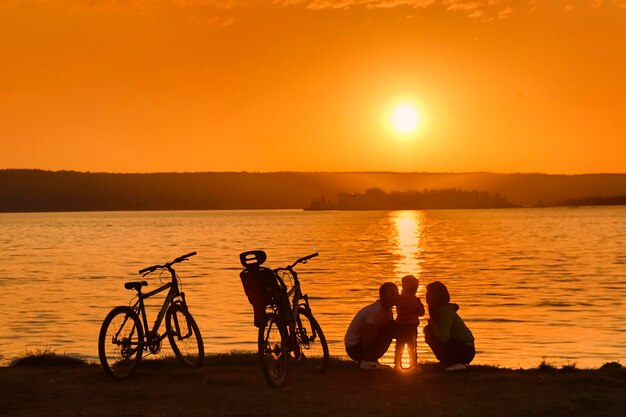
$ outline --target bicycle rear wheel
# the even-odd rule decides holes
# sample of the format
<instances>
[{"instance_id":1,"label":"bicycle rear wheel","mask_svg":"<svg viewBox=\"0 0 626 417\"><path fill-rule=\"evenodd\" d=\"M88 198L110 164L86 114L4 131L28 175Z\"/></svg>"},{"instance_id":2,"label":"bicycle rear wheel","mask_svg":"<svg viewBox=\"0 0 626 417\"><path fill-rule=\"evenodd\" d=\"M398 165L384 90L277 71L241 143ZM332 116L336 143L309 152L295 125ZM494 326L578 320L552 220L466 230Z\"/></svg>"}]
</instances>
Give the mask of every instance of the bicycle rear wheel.
<instances>
[{"instance_id":1,"label":"bicycle rear wheel","mask_svg":"<svg viewBox=\"0 0 626 417\"><path fill-rule=\"evenodd\" d=\"M323 373L327 368L329 361L329 351L326 339L320 326L309 309L300 308L298 313L297 328L296 333L300 350L300 358L311 371L318 373Z\"/></svg>"},{"instance_id":2,"label":"bicycle rear wheel","mask_svg":"<svg viewBox=\"0 0 626 417\"><path fill-rule=\"evenodd\" d=\"M203 340L198 327L194 319L186 307L180 304L173 304L168 310L166 318L166 329L169 341L176 357L185 366L191 368L196 368L202 365L204 358L204 351Z\"/></svg>"},{"instance_id":3,"label":"bicycle rear wheel","mask_svg":"<svg viewBox=\"0 0 626 417\"><path fill-rule=\"evenodd\" d=\"M113 309L106 317L103 322L99 335L98 346L99 358L104 371L110 376L116 379L123 379L131 375L141 359L142 355L144 338L143 330L138 315L131 307L121 306Z\"/></svg>"},{"instance_id":4,"label":"bicycle rear wheel","mask_svg":"<svg viewBox=\"0 0 626 417\"><path fill-rule=\"evenodd\" d=\"M287 339L287 333L284 325L280 324L276 315L272 314L268 314L263 324L258 331L258 353L264 377L270 386L275 387L283 386L286 382L289 368L289 352L285 347Z\"/></svg>"}]
</instances>

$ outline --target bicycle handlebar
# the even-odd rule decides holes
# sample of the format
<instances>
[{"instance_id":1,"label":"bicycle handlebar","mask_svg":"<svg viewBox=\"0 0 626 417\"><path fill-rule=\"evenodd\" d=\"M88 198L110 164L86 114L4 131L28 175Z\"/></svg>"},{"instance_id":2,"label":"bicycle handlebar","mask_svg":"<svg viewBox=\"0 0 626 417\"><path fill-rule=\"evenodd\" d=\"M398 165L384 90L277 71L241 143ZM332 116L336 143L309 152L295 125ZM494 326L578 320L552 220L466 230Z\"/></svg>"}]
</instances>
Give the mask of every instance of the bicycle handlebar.
<instances>
[{"instance_id":1,"label":"bicycle handlebar","mask_svg":"<svg viewBox=\"0 0 626 417\"><path fill-rule=\"evenodd\" d=\"M316 252L314 253L298 259L292 264L286 267L285 269L291 269L295 267L298 263L305 263L310 259L319 256L319 254L320 253Z\"/></svg>"},{"instance_id":2,"label":"bicycle handlebar","mask_svg":"<svg viewBox=\"0 0 626 417\"><path fill-rule=\"evenodd\" d=\"M147 274L152 272L158 269L164 269L168 268L174 264L177 263L187 260L189 257L194 256L198 253L194 251L189 253L188 253L179 257L178 257L172 261L163 265L155 265L142 269L137 272L140 274Z\"/></svg>"},{"instance_id":3,"label":"bicycle handlebar","mask_svg":"<svg viewBox=\"0 0 626 417\"><path fill-rule=\"evenodd\" d=\"M137 272L140 274L142 274L146 272L151 272L158 268L159 266L160 265L156 265L142 269Z\"/></svg>"},{"instance_id":4,"label":"bicycle handlebar","mask_svg":"<svg viewBox=\"0 0 626 417\"><path fill-rule=\"evenodd\" d=\"M198 253L195 251L188 253L177 258L169 264L172 264L184 261L188 258L192 256L194 256Z\"/></svg>"},{"instance_id":5,"label":"bicycle handlebar","mask_svg":"<svg viewBox=\"0 0 626 417\"><path fill-rule=\"evenodd\" d=\"M298 263L305 263L310 259L319 256L319 254L320 253L316 252L315 253L308 255L297 260L294 265Z\"/></svg>"}]
</instances>

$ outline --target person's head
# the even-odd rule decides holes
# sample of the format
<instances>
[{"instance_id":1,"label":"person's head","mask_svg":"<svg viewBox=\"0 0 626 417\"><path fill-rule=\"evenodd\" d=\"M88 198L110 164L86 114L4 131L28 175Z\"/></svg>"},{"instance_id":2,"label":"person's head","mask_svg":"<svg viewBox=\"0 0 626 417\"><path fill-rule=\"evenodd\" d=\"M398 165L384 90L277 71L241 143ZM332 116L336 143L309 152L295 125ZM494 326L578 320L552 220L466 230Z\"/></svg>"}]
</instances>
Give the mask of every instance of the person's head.
<instances>
[{"instance_id":1,"label":"person's head","mask_svg":"<svg viewBox=\"0 0 626 417\"><path fill-rule=\"evenodd\" d=\"M447 304L450 300L450 296L447 288L444 284L439 281L434 281L426 286L426 301L428 304L429 310L432 311L443 305Z\"/></svg>"},{"instance_id":2,"label":"person's head","mask_svg":"<svg viewBox=\"0 0 626 417\"><path fill-rule=\"evenodd\" d=\"M407 275L402 278L402 293L404 294L408 294L415 295L417 292L419 286L419 282L417 278L415 276L411 275Z\"/></svg>"},{"instance_id":3,"label":"person's head","mask_svg":"<svg viewBox=\"0 0 626 417\"><path fill-rule=\"evenodd\" d=\"M389 282L385 282L387 283L382 284L379 290L379 298L382 305L384 309L389 309L397 303L397 299L399 294L398 292L398 288L395 283Z\"/></svg>"}]
</instances>

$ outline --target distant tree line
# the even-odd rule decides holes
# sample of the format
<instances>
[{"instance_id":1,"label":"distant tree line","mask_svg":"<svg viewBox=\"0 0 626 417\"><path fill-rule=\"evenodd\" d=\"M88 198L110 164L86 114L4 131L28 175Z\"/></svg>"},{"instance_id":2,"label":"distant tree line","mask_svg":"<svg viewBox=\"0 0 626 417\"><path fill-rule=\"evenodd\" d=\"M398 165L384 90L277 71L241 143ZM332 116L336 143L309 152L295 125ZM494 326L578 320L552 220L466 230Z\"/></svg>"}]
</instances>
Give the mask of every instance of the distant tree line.
<instances>
[{"instance_id":1,"label":"distant tree line","mask_svg":"<svg viewBox=\"0 0 626 417\"><path fill-rule=\"evenodd\" d=\"M467 191L454 188L417 191L415 190L386 192L378 188L371 188L362 194L356 193L340 193L337 198L337 202L333 203L323 195L313 200L308 208L310 210L384 210L391 209L395 210L410 209L466 209L489 208L508 208L517 206L497 194L493 195L484 191Z\"/></svg>"},{"instance_id":2,"label":"distant tree line","mask_svg":"<svg viewBox=\"0 0 626 417\"><path fill-rule=\"evenodd\" d=\"M240 172L158 173L98 173L67 171L48 171L29 169L0 169L0 212L108 211L133 210L215 210L238 209L285 209L355 207L422 207L426 208L530 206L621 204L626 193L626 174L596 174L574 175L461 173L325 172L280 172L262 173ZM356 194L346 194L337 199L337 195L351 189ZM419 190L398 193L390 190Z\"/></svg>"}]
</instances>

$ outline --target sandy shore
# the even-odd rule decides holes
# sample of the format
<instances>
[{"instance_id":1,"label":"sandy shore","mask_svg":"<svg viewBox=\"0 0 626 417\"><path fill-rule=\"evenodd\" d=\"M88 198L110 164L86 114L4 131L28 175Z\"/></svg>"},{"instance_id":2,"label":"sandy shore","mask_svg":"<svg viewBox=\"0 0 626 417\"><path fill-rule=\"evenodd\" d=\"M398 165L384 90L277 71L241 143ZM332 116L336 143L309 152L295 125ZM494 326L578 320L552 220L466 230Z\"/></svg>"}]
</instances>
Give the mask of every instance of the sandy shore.
<instances>
[{"instance_id":1,"label":"sandy shore","mask_svg":"<svg viewBox=\"0 0 626 417\"><path fill-rule=\"evenodd\" d=\"M287 388L271 389L266 384L253 355L209 356L202 369L192 370L180 368L171 361L145 361L131 378L121 382L110 380L97 365L0 367L0 415L13 416L343 416L619 416L626 415L626 373L625 369L601 370L508 370L476 366L463 372L445 373L428 366L418 371L361 371L351 362L333 361L326 375L314 375L299 364L292 367Z\"/></svg>"}]
</instances>

